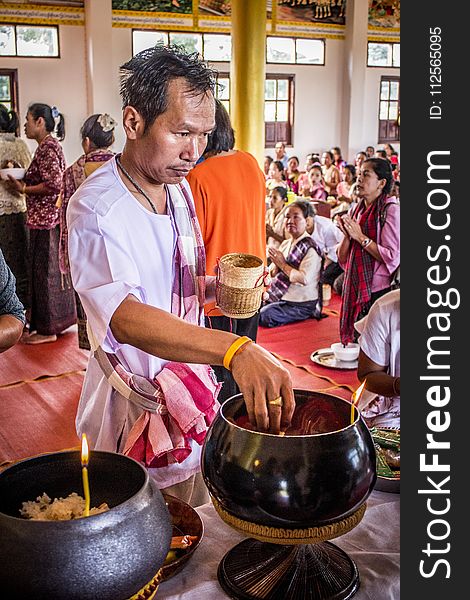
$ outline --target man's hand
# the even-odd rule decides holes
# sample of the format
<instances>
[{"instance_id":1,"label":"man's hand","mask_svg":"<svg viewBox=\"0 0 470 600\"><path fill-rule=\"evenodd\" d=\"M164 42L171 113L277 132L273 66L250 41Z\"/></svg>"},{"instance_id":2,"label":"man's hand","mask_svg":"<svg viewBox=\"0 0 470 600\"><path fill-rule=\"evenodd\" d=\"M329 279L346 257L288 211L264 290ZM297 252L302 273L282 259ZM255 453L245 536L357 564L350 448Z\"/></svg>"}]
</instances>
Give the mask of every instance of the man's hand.
<instances>
[{"instance_id":1,"label":"man's hand","mask_svg":"<svg viewBox=\"0 0 470 600\"><path fill-rule=\"evenodd\" d=\"M294 396L290 374L274 356L257 344L251 343L245 349L234 356L231 363L231 370L244 398L250 422L259 431L277 434L280 430L289 427L295 406Z\"/></svg>"}]
</instances>

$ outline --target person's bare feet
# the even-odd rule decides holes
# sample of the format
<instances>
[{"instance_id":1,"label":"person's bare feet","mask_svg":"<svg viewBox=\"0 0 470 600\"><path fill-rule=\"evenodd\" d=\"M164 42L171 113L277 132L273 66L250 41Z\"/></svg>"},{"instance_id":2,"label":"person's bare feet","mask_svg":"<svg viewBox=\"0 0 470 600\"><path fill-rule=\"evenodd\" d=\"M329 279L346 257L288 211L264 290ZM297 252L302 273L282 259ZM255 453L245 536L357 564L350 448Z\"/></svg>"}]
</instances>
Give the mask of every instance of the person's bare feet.
<instances>
[{"instance_id":1,"label":"person's bare feet","mask_svg":"<svg viewBox=\"0 0 470 600\"><path fill-rule=\"evenodd\" d=\"M57 341L57 335L42 335L37 333L33 333L26 337L22 336L21 341L26 344L37 344L53 342Z\"/></svg>"}]
</instances>

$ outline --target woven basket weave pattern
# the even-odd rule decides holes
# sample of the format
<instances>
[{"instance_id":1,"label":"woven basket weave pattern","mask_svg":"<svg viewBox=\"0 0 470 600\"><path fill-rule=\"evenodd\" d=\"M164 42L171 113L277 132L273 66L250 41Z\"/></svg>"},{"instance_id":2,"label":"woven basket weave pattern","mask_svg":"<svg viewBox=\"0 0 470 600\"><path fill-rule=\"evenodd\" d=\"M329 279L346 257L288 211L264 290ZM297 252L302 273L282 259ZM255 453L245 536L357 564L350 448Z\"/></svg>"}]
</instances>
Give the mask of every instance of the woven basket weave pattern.
<instances>
[{"instance_id":1,"label":"woven basket weave pattern","mask_svg":"<svg viewBox=\"0 0 470 600\"><path fill-rule=\"evenodd\" d=\"M219 260L219 273L216 286L216 301L217 305L224 315L233 318L248 318L254 315L260 307L263 293L263 282L264 264L262 259L253 255L232 253L224 256Z\"/></svg>"}]
</instances>

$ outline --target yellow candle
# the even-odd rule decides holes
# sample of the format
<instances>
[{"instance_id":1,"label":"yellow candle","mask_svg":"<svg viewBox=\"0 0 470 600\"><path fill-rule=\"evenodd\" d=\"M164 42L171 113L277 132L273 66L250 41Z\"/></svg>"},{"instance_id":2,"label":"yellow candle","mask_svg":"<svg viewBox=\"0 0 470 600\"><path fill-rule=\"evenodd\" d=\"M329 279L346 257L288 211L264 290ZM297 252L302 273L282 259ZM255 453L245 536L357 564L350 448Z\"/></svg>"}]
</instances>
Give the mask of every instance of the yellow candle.
<instances>
[{"instance_id":1,"label":"yellow candle","mask_svg":"<svg viewBox=\"0 0 470 600\"><path fill-rule=\"evenodd\" d=\"M351 400L351 408L350 421L352 425L354 422L355 406L358 402L361 396L366 383L366 381L364 381L355 392L353 392Z\"/></svg>"},{"instance_id":2,"label":"yellow candle","mask_svg":"<svg viewBox=\"0 0 470 600\"><path fill-rule=\"evenodd\" d=\"M82 447L81 456L82 472L83 492L84 490L85 507L83 512L83 516L88 517L90 508L90 496L87 465L88 465L88 451L88 445L87 440L85 432L82 436Z\"/></svg>"}]
</instances>

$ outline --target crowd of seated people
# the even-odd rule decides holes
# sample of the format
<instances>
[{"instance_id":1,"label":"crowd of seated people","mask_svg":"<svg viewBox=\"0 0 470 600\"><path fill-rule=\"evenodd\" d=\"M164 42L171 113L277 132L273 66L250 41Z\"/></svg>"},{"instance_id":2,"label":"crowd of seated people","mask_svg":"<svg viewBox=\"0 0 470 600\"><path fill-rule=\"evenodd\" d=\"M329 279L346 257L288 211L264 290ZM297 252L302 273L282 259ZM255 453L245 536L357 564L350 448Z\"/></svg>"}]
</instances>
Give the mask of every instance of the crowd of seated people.
<instances>
[{"instance_id":1,"label":"crowd of seated people","mask_svg":"<svg viewBox=\"0 0 470 600\"><path fill-rule=\"evenodd\" d=\"M360 255L368 268L384 274L386 285L379 284L377 274L368 296L369 300L358 313L363 316L382 290L386 291L393 276L391 272L385 277L385 272L399 265L399 243L396 219L399 202L399 167L398 154L390 143L378 148L368 146L355 154L353 162L349 163L343 158L340 148L336 146L322 152L314 152L307 154L304 169L300 170L298 157L292 156L287 159L287 168L283 170L280 161L271 160L267 189L266 238L268 263L280 277L285 277L274 259L281 260L272 250L284 251L285 262L289 264L289 258L285 251L292 242L292 235L287 225L287 213L294 200L304 199L311 205L312 214L307 215L305 235L312 237L323 261L318 281L332 287L335 292L342 295L346 269L348 275L346 289L350 289L353 260L348 261L347 248L355 249L356 245L365 241L366 245L360 248ZM301 311L291 310L289 304L282 300L276 302L271 298L266 305L261 323L271 327L287 322L307 318ZM383 215L378 214L378 208L374 208L374 216L362 217L371 202L372 195L374 200L384 197L379 204L393 205L388 218L383 222ZM376 194L367 187L367 180L371 178L380 183ZM350 310L355 315L357 308L343 307L344 320ZM347 228L356 220L358 225L352 234ZM368 162L371 157L375 160L379 157L382 162L378 164ZM300 279L295 281L297 290L303 285ZM367 240L373 237L371 247L367 249ZM281 319L279 314L287 308L287 314ZM342 247L342 258L338 261L338 251ZM308 300L315 301L317 297L316 293ZM375 231L371 225L375 219ZM371 228L372 233L363 233ZM349 294L347 304L352 301ZM317 214L319 207L322 214Z\"/></svg>"},{"instance_id":2,"label":"crowd of seated people","mask_svg":"<svg viewBox=\"0 0 470 600\"><path fill-rule=\"evenodd\" d=\"M280 251L287 264L297 229L292 222L302 220L301 214L306 210L305 229L300 235L310 237L321 266L317 273L319 282L331 285L337 291L341 291L341 282L344 277L343 269L338 261L337 248L344 238L343 216L354 210L360 200L356 180L366 160L380 155L390 166L393 176L390 187L390 195L399 198L399 165L398 154L391 144L386 144L381 148L368 147L356 154L352 163L348 163L338 146L312 152L307 155L302 170L298 156L289 156L284 143L278 141L274 149L274 156L265 155L264 172L266 180L266 258L271 267L279 271ZM56 108L45 105L31 105L27 112L26 135L40 143L41 148L48 148L43 139L53 145L60 160L54 168L43 168L37 151L24 180L10 180L7 185L11 193L25 196L27 208L26 227L34 227L39 231L40 241L47 249L48 263L53 266L44 280L37 279L41 274L40 266L31 272L34 277L29 283L32 302L25 302L27 324L22 340L28 343L38 343L57 340L57 335L77 319L72 286L55 285L55 279L62 280L67 270L64 218L68 195L62 192L64 172L73 175L75 188L84 180L82 169L78 179L76 165L88 167L88 161L95 160L93 152L99 154L96 166L114 155L109 149L114 139L113 132L116 122L107 115L90 116L99 134L106 137L106 143L98 145L91 134L81 140L91 146L84 148L85 154L66 170L65 160L59 143L65 134L62 116ZM294 278L293 287L287 293L288 303L293 291L307 285L316 292L306 299L305 290L297 294L303 301L316 304L309 314L314 316L321 308L321 299L312 283L307 275L303 284L304 277ZM38 207L42 206L53 188L54 194L50 199L47 212L38 213ZM42 300L46 293L54 300L54 308L49 308ZM329 212L330 218L315 213L321 204ZM58 185L45 184L53 175ZM290 206L296 214L287 219ZM266 323L266 313L273 313L272 306L264 311ZM43 313L35 313L39 305ZM297 310L296 316L307 314ZM42 321L53 324L46 327ZM36 163L40 166L32 173ZM55 292L46 291L53 286ZM275 321L270 318L270 327ZM300 205L294 203L302 199ZM30 246L29 254L34 252Z\"/></svg>"}]
</instances>

